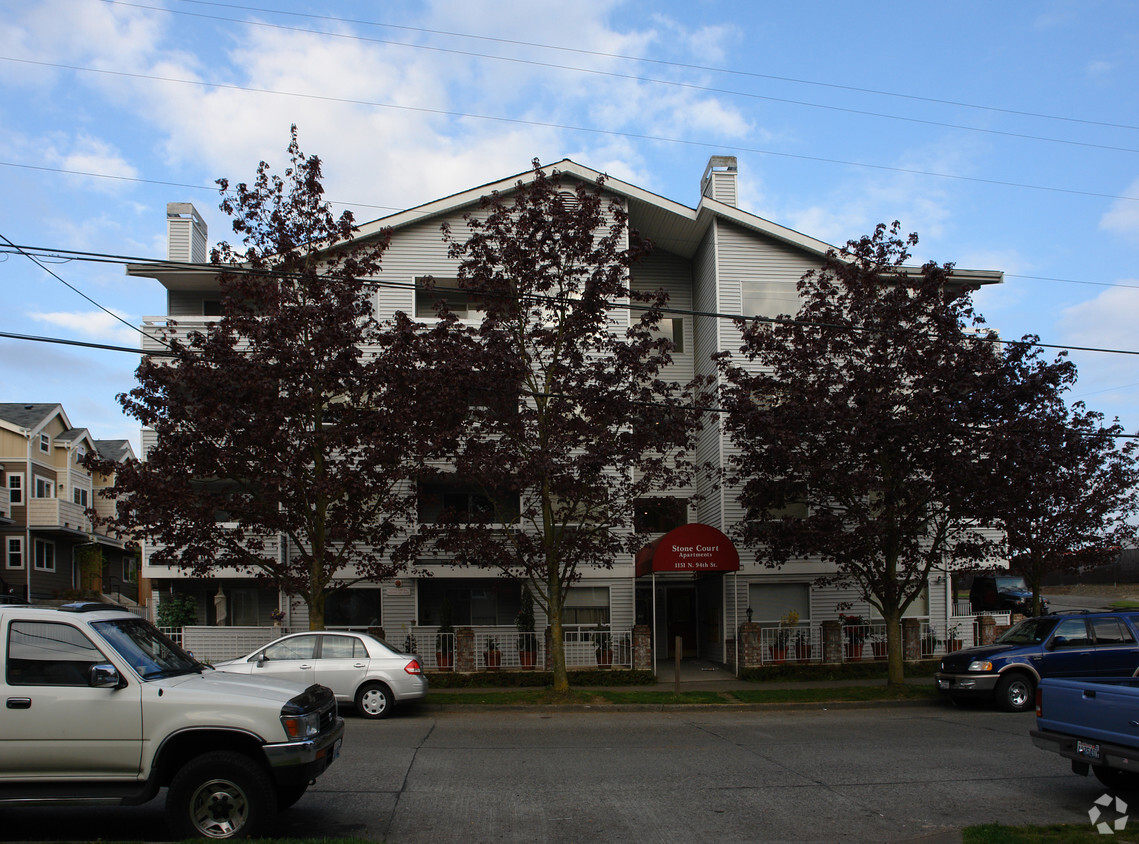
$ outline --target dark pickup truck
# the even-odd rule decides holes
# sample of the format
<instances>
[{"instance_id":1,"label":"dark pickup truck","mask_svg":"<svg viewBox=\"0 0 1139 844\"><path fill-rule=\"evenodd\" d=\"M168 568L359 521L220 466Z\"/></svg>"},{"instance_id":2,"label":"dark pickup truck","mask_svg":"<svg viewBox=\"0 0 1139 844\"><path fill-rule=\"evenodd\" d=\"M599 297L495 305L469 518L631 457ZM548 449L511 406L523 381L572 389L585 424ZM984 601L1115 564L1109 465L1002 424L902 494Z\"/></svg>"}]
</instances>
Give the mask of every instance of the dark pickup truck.
<instances>
[{"instance_id":1,"label":"dark pickup truck","mask_svg":"<svg viewBox=\"0 0 1139 844\"><path fill-rule=\"evenodd\" d=\"M1139 786L1139 680L1115 678L1055 679L1045 678L1039 684L1036 695L1037 728L1030 733L1036 747L1057 753L1070 760L1073 772L1084 776L1091 772L1105 785L1112 789L1133 791Z\"/></svg>"}]
</instances>

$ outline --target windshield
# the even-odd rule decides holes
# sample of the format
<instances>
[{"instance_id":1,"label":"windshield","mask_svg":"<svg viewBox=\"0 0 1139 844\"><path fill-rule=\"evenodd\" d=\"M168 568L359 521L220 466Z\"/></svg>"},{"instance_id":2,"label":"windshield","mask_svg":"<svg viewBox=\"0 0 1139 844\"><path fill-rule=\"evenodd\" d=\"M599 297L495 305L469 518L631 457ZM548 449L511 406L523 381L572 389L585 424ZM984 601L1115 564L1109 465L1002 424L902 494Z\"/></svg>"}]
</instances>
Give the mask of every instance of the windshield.
<instances>
[{"instance_id":1,"label":"windshield","mask_svg":"<svg viewBox=\"0 0 1139 844\"><path fill-rule=\"evenodd\" d=\"M167 676L173 676L199 671L202 667L195 659L180 648L147 621L138 618L95 622L91 625L110 645L144 680Z\"/></svg>"},{"instance_id":2,"label":"windshield","mask_svg":"<svg viewBox=\"0 0 1139 844\"><path fill-rule=\"evenodd\" d=\"M1000 644L1041 644L1051 632L1058 620L1056 617L1039 617L1026 619L1009 629L994 641Z\"/></svg>"},{"instance_id":3,"label":"windshield","mask_svg":"<svg viewBox=\"0 0 1139 844\"><path fill-rule=\"evenodd\" d=\"M1004 576L995 578L996 588L1001 590L1029 591L1025 579L1018 576Z\"/></svg>"}]
</instances>

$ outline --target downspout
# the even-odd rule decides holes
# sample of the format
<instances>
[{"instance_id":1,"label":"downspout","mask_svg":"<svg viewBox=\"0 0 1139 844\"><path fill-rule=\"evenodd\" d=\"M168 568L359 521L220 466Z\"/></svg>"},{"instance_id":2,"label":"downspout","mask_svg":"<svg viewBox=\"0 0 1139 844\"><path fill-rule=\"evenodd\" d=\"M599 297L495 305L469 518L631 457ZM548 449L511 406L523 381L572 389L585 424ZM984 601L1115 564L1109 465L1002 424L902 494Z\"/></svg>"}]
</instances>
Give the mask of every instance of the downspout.
<instances>
[{"instance_id":1,"label":"downspout","mask_svg":"<svg viewBox=\"0 0 1139 844\"><path fill-rule=\"evenodd\" d=\"M25 598L30 605L32 600L31 577L33 554L30 525L31 493L33 488L31 443L32 433L30 429L25 429L24 433L26 440L26 470L24 482L23 497L25 513L25 532L24 559L26 583L25 587L26 591Z\"/></svg>"}]
</instances>

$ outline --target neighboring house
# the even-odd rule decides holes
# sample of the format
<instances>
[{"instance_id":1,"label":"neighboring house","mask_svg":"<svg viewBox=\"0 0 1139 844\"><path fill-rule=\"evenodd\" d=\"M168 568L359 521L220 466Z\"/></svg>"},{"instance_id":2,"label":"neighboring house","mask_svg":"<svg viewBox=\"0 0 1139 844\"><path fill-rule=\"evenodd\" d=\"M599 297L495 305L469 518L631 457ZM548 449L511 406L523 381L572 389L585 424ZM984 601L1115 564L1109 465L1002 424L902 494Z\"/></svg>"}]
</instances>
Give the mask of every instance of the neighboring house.
<instances>
[{"instance_id":1,"label":"neighboring house","mask_svg":"<svg viewBox=\"0 0 1139 844\"><path fill-rule=\"evenodd\" d=\"M81 594L103 594L122 603L138 602L138 546L93 530L89 510L100 512L113 505L96 497L97 490L110 484L107 478L93 476L79 461L92 450L120 461L134 458L133 450L127 440L95 441L86 429L73 427L60 404L0 403L0 467L3 489L0 526L5 561L0 569L0 589L6 594L35 602L72 598Z\"/></svg>"},{"instance_id":2,"label":"neighboring house","mask_svg":"<svg viewBox=\"0 0 1139 844\"><path fill-rule=\"evenodd\" d=\"M728 661L727 643L750 612L753 621L774 625L793 610L801 625L813 627L844 612L872 616L856 594L814 584L832 569L818 561L804 560L771 571L748 548L728 549L696 574L652 544L668 531L693 523L729 534L743 515L734 490L702 482L692 489L668 490L636 504L635 529L645 537L645 552L616 561L612 570L587 572L569 596L565 621L571 636L601 623L625 632L635 624L652 624L660 658L671 657L678 636L684 655ZM604 193L627 207L631 226L654 242L654 251L631 269L634 289L667 289L674 312L662 326L676 341L671 377L682 384L697 374L714 374L713 353L740 348L738 332L731 320L714 315L775 315L797 311L796 283L806 271L820 267L830 245L738 209L736 158L715 155L702 175L700 203L693 209L614 178L606 179ZM518 586L477 570L455 569L439 561L424 560L435 576L352 587L348 598L328 608L328 626L382 625L391 641L402 643L405 632L438 624L444 598L452 603L455 626L471 625L484 633L510 631L519 606ZM392 231L374 304L380 320L400 310L426 321L435 318L431 296L419 295L421 278L432 275L442 286L455 277L457 266L439 232L446 221L460 240L465 227L461 216L494 190L508 195L525 172L361 225L360 239ZM189 593L198 596L201 621L214 622L214 598L227 608L227 624L264 623L279 601L294 625L305 623L303 605L256 586L252 578L227 577L207 582L192 580L181 572L147 565L144 548L144 575L152 580L156 593ZM220 312L217 279L192 267L138 265L127 268L130 275L156 278L168 288L168 314L148 319L144 327L150 335L203 329ZM205 224L188 203L168 205L171 262L205 263ZM910 611L943 635L953 611L950 578L941 575ZM719 425L709 425L700 444L700 459L722 468L733 446ZM545 168L593 184L600 173L568 159ZM955 275L967 286L1000 283L1001 272L956 270ZM418 519L429 520L437 507L423 506ZM733 554L738 551L738 573L730 573ZM153 439L153 432L143 431L143 450ZM636 577L637 570L655 570L652 577ZM144 340L144 348L156 351L159 343Z\"/></svg>"}]
</instances>

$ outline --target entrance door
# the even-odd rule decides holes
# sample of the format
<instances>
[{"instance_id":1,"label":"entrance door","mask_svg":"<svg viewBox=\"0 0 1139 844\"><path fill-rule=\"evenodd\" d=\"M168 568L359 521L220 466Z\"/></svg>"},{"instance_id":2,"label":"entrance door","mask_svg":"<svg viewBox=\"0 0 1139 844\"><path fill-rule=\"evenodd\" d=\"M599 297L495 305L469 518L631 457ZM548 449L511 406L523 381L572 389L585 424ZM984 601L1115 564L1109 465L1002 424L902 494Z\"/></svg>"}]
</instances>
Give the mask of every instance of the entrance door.
<instances>
[{"instance_id":1,"label":"entrance door","mask_svg":"<svg viewBox=\"0 0 1139 844\"><path fill-rule=\"evenodd\" d=\"M671 586L666 590L667 602L666 617L667 645L666 650L668 658L675 658L676 638L680 637L682 641L682 658L694 658L699 655L698 638L698 617L695 585Z\"/></svg>"}]
</instances>

